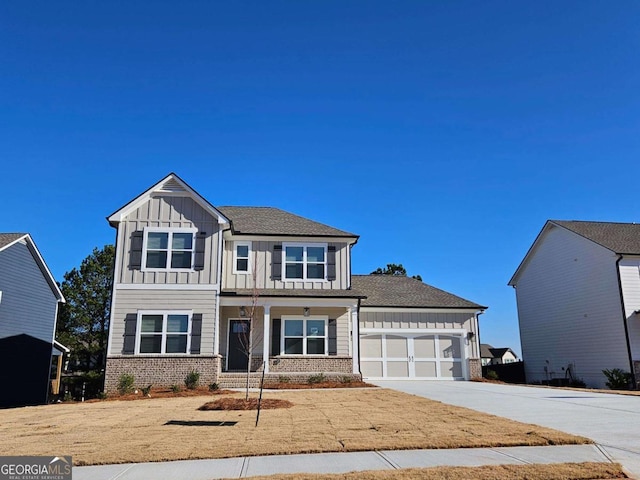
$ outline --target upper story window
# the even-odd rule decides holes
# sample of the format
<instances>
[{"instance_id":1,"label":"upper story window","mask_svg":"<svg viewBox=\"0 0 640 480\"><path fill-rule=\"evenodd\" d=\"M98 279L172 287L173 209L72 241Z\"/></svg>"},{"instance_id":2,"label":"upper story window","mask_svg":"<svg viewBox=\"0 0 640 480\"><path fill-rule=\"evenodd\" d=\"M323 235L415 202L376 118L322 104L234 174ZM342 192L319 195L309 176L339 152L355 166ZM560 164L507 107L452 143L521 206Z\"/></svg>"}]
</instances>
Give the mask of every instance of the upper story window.
<instances>
[{"instance_id":1,"label":"upper story window","mask_svg":"<svg viewBox=\"0 0 640 480\"><path fill-rule=\"evenodd\" d=\"M183 312L171 311L169 312L139 312L138 345L138 353L143 354L172 354L187 353L189 346L189 328L191 312Z\"/></svg>"},{"instance_id":2,"label":"upper story window","mask_svg":"<svg viewBox=\"0 0 640 480\"><path fill-rule=\"evenodd\" d=\"M178 270L188 270L193 268L195 237L196 229L177 229L147 228L145 230L143 252L143 269Z\"/></svg>"},{"instance_id":3,"label":"upper story window","mask_svg":"<svg viewBox=\"0 0 640 480\"><path fill-rule=\"evenodd\" d=\"M327 244L283 244L284 256L284 280L326 280L327 252Z\"/></svg>"},{"instance_id":4,"label":"upper story window","mask_svg":"<svg viewBox=\"0 0 640 480\"><path fill-rule=\"evenodd\" d=\"M243 274L250 273L250 264L251 242L234 242L234 264L233 273L239 274Z\"/></svg>"}]
</instances>

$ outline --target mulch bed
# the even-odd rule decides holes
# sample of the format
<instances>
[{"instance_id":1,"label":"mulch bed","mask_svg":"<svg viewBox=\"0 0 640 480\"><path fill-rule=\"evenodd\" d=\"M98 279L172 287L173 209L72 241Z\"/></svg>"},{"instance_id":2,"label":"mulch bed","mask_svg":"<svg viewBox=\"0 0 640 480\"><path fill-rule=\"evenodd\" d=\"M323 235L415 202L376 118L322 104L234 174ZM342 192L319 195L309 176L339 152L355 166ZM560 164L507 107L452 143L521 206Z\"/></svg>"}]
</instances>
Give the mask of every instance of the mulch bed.
<instances>
[{"instance_id":1,"label":"mulch bed","mask_svg":"<svg viewBox=\"0 0 640 480\"><path fill-rule=\"evenodd\" d=\"M207 387L200 387L191 390L184 388L177 392L172 391L171 388L165 387L152 388L149 396L145 396L139 388L137 392L123 395L109 395L105 400L109 401L120 400L129 401L138 400L142 400L150 398L163 398L186 397L220 395L236 393L230 390L223 389L211 390ZM104 401L97 399L89 400L89 402Z\"/></svg>"},{"instance_id":2,"label":"mulch bed","mask_svg":"<svg viewBox=\"0 0 640 480\"><path fill-rule=\"evenodd\" d=\"M366 388L371 387L378 388L374 385L359 381L345 382L331 381L327 381L323 382L310 384L306 383L290 383L286 382L276 383L267 383L264 385L264 389L312 389L335 388Z\"/></svg>"},{"instance_id":3,"label":"mulch bed","mask_svg":"<svg viewBox=\"0 0 640 480\"><path fill-rule=\"evenodd\" d=\"M205 411L212 410L256 410L258 407L258 398L252 398L246 399L242 398L221 398L212 402L208 402L197 409L200 410ZM262 409L267 409L290 408L294 406L292 402L280 399L262 399L260 407Z\"/></svg>"}]
</instances>

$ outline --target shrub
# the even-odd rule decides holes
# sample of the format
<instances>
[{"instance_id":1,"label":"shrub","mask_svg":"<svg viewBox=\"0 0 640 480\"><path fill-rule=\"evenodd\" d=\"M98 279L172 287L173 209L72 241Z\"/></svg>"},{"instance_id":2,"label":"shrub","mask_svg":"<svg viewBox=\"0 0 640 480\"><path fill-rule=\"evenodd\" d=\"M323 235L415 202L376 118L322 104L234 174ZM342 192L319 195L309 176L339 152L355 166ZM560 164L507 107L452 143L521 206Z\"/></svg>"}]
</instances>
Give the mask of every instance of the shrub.
<instances>
[{"instance_id":1,"label":"shrub","mask_svg":"<svg viewBox=\"0 0 640 480\"><path fill-rule=\"evenodd\" d=\"M215 391L219 390L219 384L215 382L210 384L209 385L208 387L210 391Z\"/></svg>"},{"instance_id":2,"label":"shrub","mask_svg":"<svg viewBox=\"0 0 640 480\"><path fill-rule=\"evenodd\" d=\"M308 380L308 384L317 384L326 381L326 377L323 372L318 374L309 376Z\"/></svg>"},{"instance_id":3,"label":"shrub","mask_svg":"<svg viewBox=\"0 0 640 480\"><path fill-rule=\"evenodd\" d=\"M606 384L607 387L612 390L627 390L631 389L632 377L631 373L618 368L610 369L611 370L606 369L601 372L607 377L608 381Z\"/></svg>"},{"instance_id":4,"label":"shrub","mask_svg":"<svg viewBox=\"0 0 640 480\"><path fill-rule=\"evenodd\" d=\"M153 385L149 385L146 387L142 387L141 389L141 393L142 391L143 396L150 397L150 393L152 386Z\"/></svg>"},{"instance_id":5,"label":"shrub","mask_svg":"<svg viewBox=\"0 0 640 480\"><path fill-rule=\"evenodd\" d=\"M486 377L487 379L492 380L499 380L499 376L495 370L487 370Z\"/></svg>"},{"instance_id":6,"label":"shrub","mask_svg":"<svg viewBox=\"0 0 640 480\"><path fill-rule=\"evenodd\" d=\"M186 376L184 382L187 389L191 390L195 389L198 385L199 384L200 374L195 370L191 370Z\"/></svg>"},{"instance_id":7,"label":"shrub","mask_svg":"<svg viewBox=\"0 0 640 480\"><path fill-rule=\"evenodd\" d=\"M181 391L181 387L178 385L174 384L170 386L170 388L173 393L177 393Z\"/></svg>"},{"instance_id":8,"label":"shrub","mask_svg":"<svg viewBox=\"0 0 640 480\"><path fill-rule=\"evenodd\" d=\"M353 379L353 377L347 375L339 377L339 382L344 384L348 384L352 383Z\"/></svg>"},{"instance_id":9,"label":"shrub","mask_svg":"<svg viewBox=\"0 0 640 480\"><path fill-rule=\"evenodd\" d=\"M282 375L279 375L278 378L278 383L290 383L291 379L290 377Z\"/></svg>"},{"instance_id":10,"label":"shrub","mask_svg":"<svg viewBox=\"0 0 640 480\"><path fill-rule=\"evenodd\" d=\"M134 386L135 378L133 374L124 373L119 376L117 389L119 394L122 395L133 392Z\"/></svg>"}]
</instances>

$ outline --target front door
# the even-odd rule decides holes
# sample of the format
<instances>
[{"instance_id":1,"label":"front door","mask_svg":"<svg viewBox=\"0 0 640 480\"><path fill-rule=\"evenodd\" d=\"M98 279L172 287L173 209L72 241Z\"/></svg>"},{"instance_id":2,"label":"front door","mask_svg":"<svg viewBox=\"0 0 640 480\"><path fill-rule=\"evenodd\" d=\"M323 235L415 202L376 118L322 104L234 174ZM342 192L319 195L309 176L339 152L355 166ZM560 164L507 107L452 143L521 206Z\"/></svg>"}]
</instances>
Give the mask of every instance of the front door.
<instances>
[{"instance_id":1,"label":"front door","mask_svg":"<svg viewBox=\"0 0 640 480\"><path fill-rule=\"evenodd\" d=\"M227 370L237 370L246 371L248 364L248 344L250 332L249 324L250 326L249 320L230 320L229 326L228 343L228 361Z\"/></svg>"}]
</instances>

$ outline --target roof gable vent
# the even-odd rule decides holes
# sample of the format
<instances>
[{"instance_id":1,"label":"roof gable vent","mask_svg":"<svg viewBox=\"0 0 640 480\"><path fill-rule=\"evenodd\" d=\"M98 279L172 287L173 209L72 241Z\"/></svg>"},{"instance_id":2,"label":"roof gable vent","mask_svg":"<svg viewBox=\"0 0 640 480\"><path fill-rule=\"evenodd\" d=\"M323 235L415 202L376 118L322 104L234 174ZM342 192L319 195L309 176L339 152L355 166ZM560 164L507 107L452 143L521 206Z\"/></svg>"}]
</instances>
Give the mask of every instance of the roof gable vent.
<instances>
[{"instance_id":1,"label":"roof gable vent","mask_svg":"<svg viewBox=\"0 0 640 480\"><path fill-rule=\"evenodd\" d=\"M159 192L172 192L170 193L186 192L186 189L174 178L170 178L159 187L156 191Z\"/></svg>"}]
</instances>

